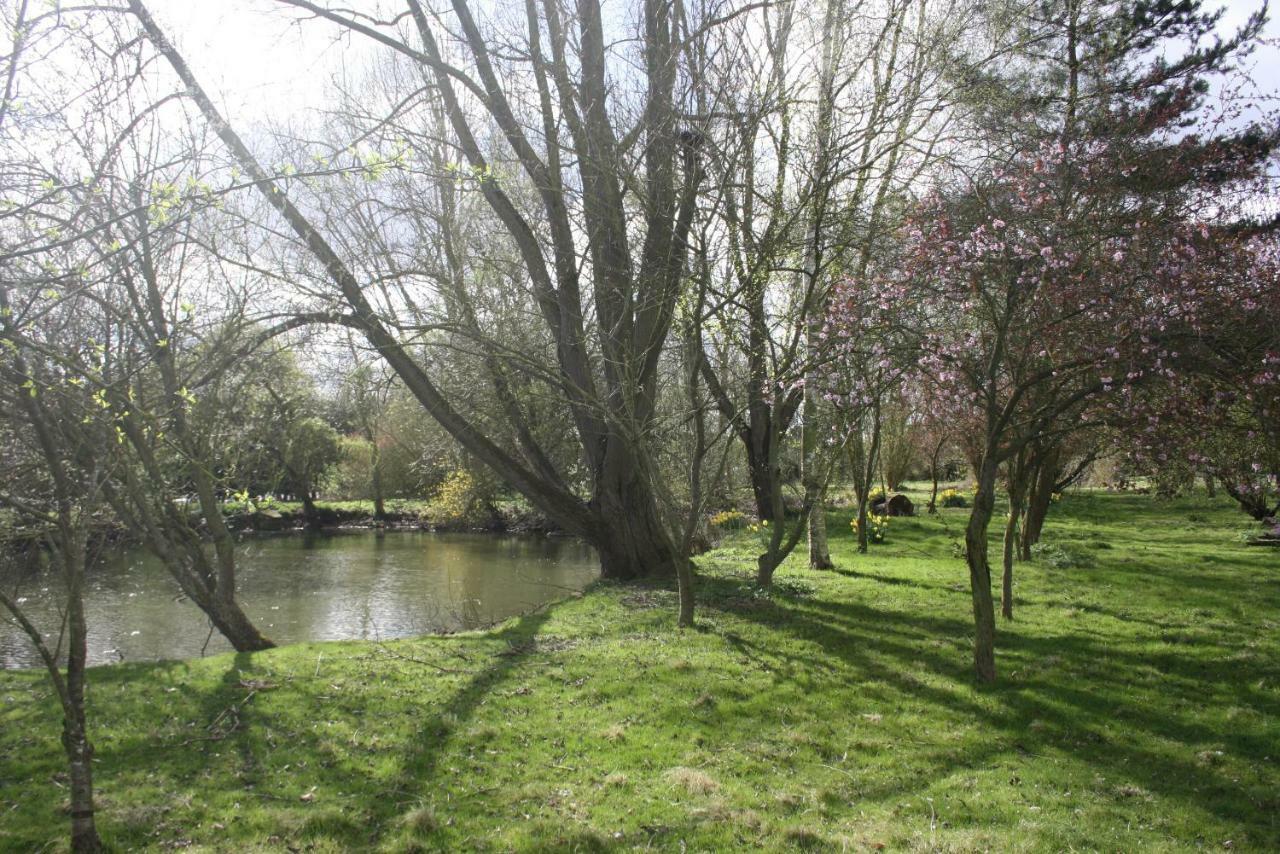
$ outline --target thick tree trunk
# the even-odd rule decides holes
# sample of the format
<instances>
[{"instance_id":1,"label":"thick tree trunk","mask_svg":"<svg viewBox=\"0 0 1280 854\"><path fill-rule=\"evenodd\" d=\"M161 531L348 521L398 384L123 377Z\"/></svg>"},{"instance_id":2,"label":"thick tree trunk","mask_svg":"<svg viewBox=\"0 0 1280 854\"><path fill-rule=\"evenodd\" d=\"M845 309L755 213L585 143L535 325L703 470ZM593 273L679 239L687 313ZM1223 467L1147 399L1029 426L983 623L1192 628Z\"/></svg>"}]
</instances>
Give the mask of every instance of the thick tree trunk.
<instances>
[{"instance_id":1,"label":"thick tree trunk","mask_svg":"<svg viewBox=\"0 0 1280 854\"><path fill-rule=\"evenodd\" d=\"M309 486L300 491L303 508L303 518L307 527L314 529L319 528L319 523L316 506Z\"/></svg>"},{"instance_id":2,"label":"thick tree trunk","mask_svg":"<svg viewBox=\"0 0 1280 854\"><path fill-rule=\"evenodd\" d=\"M632 580L640 578L675 578L682 558L658 515L656 497L638 468L627 463L620 453L611 455L596 483L595 495L590 506L594 522L587 538L600 554L602 578L615 580Z\"/></svg>"},{"instance_id":3,"label":"thick tree trunk","mask_svg":"<svg viewBox=\"0 0 1280 854\"><path fill-rule=\"evenodd\" d=\"M966 560L970 575L973 610L975 623L974 664L976 677L979 682L992 683L996 678L994 645L995 635L995 623L988 550L987 534L994 506L996 467L989 455L978 466L977 491L965 534Z\"/></svg>"}]
</instances>

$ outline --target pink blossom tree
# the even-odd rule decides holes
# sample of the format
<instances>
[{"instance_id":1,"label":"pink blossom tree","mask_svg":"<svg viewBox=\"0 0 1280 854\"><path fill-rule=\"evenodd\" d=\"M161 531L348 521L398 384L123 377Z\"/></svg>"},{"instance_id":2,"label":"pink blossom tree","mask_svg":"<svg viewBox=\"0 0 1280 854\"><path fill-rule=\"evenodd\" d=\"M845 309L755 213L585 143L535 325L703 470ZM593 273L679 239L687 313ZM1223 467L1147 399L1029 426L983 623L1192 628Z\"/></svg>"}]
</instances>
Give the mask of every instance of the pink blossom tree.
<instances>
[{"instance_id":1,"label":"pink blossom tree","mask_svg":"<svg viewBox=\"0 0 1280 854\"><path fill-rule=\"evenodd\" d=\"M1205 471L1251 516L1260 520L1280 514L1280 250L1280 239L1274 233L1238 241L1224 234L1194 268L1202 305L1178 352L1161 352L1175 366L1174 375L1162 374L1160 382L1125 391L1123 403L1110 407L1114 421L1132 438L1132 457L1147 471L1160 471L1179 464L1191 473Z\"/></svg>"}]
</instances>

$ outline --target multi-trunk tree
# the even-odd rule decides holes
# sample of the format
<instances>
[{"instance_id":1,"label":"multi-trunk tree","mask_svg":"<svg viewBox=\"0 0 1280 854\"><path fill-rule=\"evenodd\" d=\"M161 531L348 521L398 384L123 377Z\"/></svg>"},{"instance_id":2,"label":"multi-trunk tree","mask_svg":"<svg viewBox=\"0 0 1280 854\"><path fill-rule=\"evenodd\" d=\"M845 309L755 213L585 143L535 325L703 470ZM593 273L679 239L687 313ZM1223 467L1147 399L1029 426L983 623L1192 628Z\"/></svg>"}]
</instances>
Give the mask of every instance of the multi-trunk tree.
<instances>
[{"instance_id":1,"label":"multi-trunk tree","mask_svg":"<svg viewBox=\"0 0 1280 854\"><path fill-rule=\"evenodd\" d=\"M294 198L295 187L268 170L208 98L189 66L140 1L128 5L231 153L333 286L348 323L359 330L429 413L464 447L562 527L597 546L606 578L673 575L686 564L659 514L649 461L660 379L657 370L684 279L687 241L702 175L702 130L680 109L684 96L700 82L687 76L687 50L716 32L714 21L654 0L642 4L633 39L618 41L596 0L581 1L570 16L557 2L528 3L522 26L497 38L485 36L498 22L480 18L484 11L457 0L445 14L406 0L404 29L302 0L286 4L343 30L373 40L420 71L418 89L438 99L469 190L483 198L520 267L520 282L554 352L551 364L541 365L545 391L554 394L576 435L586 471L585 483L570 482L537 442L519 401L508 397L503 407L515 450L478 428L445 396L396 323L398 305L376 304L367 283ZM500 368L519 367L519 360L498 358ZM506 49L511 39L521 44L518 53ZM407 217L396 227L413 229Z\"/></svg>"}]
</instances>

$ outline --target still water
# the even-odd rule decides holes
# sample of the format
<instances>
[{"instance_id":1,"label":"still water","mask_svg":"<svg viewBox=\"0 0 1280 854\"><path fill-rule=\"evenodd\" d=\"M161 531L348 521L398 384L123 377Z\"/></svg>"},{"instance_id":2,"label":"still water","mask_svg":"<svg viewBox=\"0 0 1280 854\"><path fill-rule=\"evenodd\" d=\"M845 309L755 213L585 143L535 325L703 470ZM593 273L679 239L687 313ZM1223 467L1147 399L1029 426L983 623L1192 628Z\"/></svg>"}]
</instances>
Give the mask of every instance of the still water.
<instances>
[{"instance_id":1,"label":"still water","mask_svg":"<svg viewBox=\"0 0 1280 854\"><path fill-rule=\"evenodd\" d=\"M239 593L244 609L266 636L281 644L312 640L385 639L480 627L526 611L585 587L599 575L599 562L592 548L575 540L484 534L437 534L422 532L347 531L316 534L252 535L241 542L238 568ZM90 571L85 599L91 663L190 658L210 654L231 650L218 633L209 638L209 623L200 610L186 599L160 562L141 549L124 549L110 555ZM58 620L55 606L61 587L55 574L39 574L19 579L1 579L8 590L26 598L24 607L42 629L56 631ZM0 668L33 667L40 664L24 634L9 620L0 617Z\"/></svg>"}]
</instances>

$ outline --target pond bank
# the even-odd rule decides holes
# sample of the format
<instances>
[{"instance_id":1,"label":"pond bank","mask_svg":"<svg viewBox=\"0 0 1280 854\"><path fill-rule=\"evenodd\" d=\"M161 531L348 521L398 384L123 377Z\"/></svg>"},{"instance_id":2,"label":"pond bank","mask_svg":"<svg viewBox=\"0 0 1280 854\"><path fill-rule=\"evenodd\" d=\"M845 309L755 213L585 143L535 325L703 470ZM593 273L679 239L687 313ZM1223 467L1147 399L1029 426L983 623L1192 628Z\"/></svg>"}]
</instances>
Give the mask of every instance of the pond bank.
<instances>
[{"instance_id":1,"label":"pond bank","mask_svg":"<svg viewBox=\"0 0 1280 854\"><path fill-rule=\"evenodd\" d=\"M229 526L238 531L278 531L300 529L325 530L359 528L375 529L379 528L450 532L477 532L519 534L557 534L559 530L540 514L514 501L499 502L490 507L463 515L450 516L439 513L430 501L414 499L392 499L384 502L384 518L376 519L373 501L315 501L313 514L308 519L301 502L271 502L262 508L248 509L229 503L223 511Z\"/></svg>"}]
</instances>

